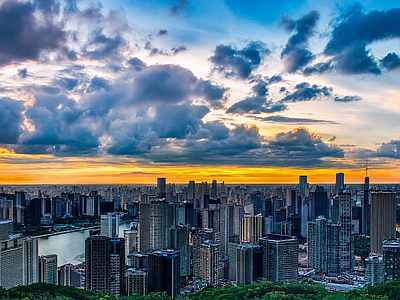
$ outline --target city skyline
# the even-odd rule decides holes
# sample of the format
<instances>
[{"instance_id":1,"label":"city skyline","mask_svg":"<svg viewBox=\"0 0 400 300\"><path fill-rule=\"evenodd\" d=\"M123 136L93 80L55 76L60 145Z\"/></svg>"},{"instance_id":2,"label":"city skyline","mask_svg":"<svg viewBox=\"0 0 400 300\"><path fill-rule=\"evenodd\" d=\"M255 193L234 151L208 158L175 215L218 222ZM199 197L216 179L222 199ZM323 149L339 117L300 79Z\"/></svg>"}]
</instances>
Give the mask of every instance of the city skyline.
<instances>
[{"instance_id":1,"label":"city skyline","mask_svg":"<svg viewBox=\"0 0 400 300\"><path fill-rule=\"evenodd\" d=\"M157 177L167 177L167 182L186 183L190 180L235 183L295 184L301 175L307 175L310 183L334 183L336 173L345 173L344 183L363 183L368 160L368 174L372 184L399 182L399 165L400 67L400 10L398 2L370 0L361 2L304 0L275 3L235 1L154 0L145 2L120 0L109 2L39 0L35 1L0 1L0 17L6 21L0 25L0 184L154 184Z\"/></svg>"}]
</instances>

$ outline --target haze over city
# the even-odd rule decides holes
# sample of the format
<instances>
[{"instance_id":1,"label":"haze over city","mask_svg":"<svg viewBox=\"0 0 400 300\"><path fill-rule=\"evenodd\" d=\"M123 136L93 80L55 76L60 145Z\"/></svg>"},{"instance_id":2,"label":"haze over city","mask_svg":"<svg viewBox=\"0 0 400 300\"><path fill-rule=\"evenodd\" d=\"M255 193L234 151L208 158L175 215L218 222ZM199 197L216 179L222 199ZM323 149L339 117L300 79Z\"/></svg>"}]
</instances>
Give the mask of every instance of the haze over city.
<instances>
[{"instance_id":1,"label":"haze over city","mask_svg":"<svg viewBox=\"0 0 400 300\"><path fill-rule=\"evenodd\" d=\"M397 183L399 171L400 60L399 56L400 36L400 10L398 1L278 1L205 1L74 1L39 0L35 1L0 1L0 8L0 137L0 184L154 184L154 178L167 177L169 182L181 183L218 180L228 183L297 183L300 175L307 175L310 183L334 183L337 171L346 173L346 183L363 183L367 159L371 183Z\"/></svg>"}]
</instances>

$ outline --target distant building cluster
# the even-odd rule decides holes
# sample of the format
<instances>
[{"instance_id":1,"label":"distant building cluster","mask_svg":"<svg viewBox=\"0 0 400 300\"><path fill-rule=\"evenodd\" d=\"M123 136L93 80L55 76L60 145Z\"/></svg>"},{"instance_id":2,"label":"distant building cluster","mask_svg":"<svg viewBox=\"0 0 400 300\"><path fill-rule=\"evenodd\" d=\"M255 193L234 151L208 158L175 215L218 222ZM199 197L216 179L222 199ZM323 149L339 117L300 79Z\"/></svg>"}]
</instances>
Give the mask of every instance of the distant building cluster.
<instances>
[{"instance_id":1,"label":"distant building cluster","mask_svg":"<svg viewBox=\"0 0 400 300\"><path fill-rule=\"evenodd\" d=\"M157 178L157 186L118 187L73 187L74 191L62 191L58 196L54 190L32 193L20 191L0 193L0 238L1 242L0 263L0 285L7 288L22 284L45 282L88 289L116 295L143 295L153 292L165 292L171 296L177 296L182 292L194 291L207 285L238 284L250 284L262 278L272 281L295 282L306 276L326 282L340 282L356 274L367 284L376 285L400 279L400 242L396 234L396 212L399 192L396 187L388 189L372 188L366 176L363 186L346 186L343 173L336 173L336 185L312 185L307 182L307 176L300 176L298 185L287 187L267 185L245 185L229 186L213 180L212 184L189 181L188 185L167 184L166 178ZM57 266L57 254L39 257L36 237L14 234L14 229L36 227L53 228L60 219L97 218L100 226L92 230L85 242L85 264ZM119 237L119 227L123 217L132 221L132 227ZM359 239L367 242L359 246Z\"/></svg>"}]
</instances>

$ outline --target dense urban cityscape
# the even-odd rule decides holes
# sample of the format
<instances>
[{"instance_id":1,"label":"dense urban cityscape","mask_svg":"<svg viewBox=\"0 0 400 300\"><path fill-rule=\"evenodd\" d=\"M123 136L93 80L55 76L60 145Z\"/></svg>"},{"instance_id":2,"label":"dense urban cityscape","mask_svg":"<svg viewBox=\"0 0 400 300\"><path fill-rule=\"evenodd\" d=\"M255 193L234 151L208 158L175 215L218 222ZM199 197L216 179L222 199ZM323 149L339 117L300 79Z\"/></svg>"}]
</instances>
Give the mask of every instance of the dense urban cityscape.
<instances>
[{"instance_id":1,"label":"dense urban cityscape","mask_svg":"<svg viewBox=\"0 0 400 300\"><path fill-rule=\"evenodd\" d=\"M145 295L152 292L165 292L171 296L194 292L209 286L251 284L262 278L289 283L310 279L323 285L326 289L343 292L369 285L373 286L398 280L400 276L400 245L396 231L396 221L399 215L398 201L399 185L370 185L368 176L361 185L345 185L344 173L336 173L336 184L322 186L308 183L307 176L300 176L298 185L230 185L214 180L210 183L190 181L184 185L167 183L166 178L157 178L157 186L21 186L1 187L0 200L0 237L1 241L0 268L0 285L8 289L15 286L43 282L92 290L115 295ZM39 245L51 236L64 239L77 232L82 233L82 238L70 241L66 249L58 241L53 254ZM63 252L74 252L73 243L82 248L81 262L74 264L61 258Z\"/></svg>"}]
</instances>

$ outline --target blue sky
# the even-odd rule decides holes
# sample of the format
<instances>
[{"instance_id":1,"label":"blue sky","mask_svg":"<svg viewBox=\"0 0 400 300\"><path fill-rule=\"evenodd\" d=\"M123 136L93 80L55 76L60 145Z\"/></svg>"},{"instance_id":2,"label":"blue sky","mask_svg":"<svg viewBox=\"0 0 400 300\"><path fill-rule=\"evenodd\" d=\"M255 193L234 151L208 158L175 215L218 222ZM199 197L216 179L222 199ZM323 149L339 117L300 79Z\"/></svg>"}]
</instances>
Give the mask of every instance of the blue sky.
<instances>
[{"instance_id":1,"label":"blue sky","mask_svg":"<svg viewBox=\"0 0 400 300\"><path fill-rule=\"evenodd\" d=\"M398 1L250 1L120 1L106 2L39 0L35 1L1 1L0 48L0 163L7 167L7 171L0 172L0 181L10 182L10 174L22 172L21 163L30 171L45 163L56 173L63 164L76 176L90 165L94 173L101 170L91 165L118 166L113 172L128 182L133 174L142 175L146 166L169 168L186 167L224 169L257 167L284 173L289 169L301 172L318 169L333 173L338 170L361 171L367 156L378 178L386 169L391 175L381 180L397 181L400 116L399 90L400 52L400 10ZM45 181L43 172L32 178L18 177L17 181Z\"/></svg>"}]
</instances>

